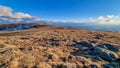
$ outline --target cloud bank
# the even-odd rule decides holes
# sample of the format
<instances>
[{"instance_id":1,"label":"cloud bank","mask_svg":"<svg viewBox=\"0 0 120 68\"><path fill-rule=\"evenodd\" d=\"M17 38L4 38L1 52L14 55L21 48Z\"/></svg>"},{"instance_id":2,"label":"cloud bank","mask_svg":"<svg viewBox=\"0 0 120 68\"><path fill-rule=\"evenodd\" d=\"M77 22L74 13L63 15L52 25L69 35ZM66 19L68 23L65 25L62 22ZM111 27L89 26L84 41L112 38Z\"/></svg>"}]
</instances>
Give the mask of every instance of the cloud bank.
<instances>
[{"instance_id":1,"label":"cloud bank","mask_svg":"<svg viewBox=\"0 0 120 68\"><path fill-rule=\"evenodd\" d=\"M116 16L112 15L108 15L106 16L102 16L98 17L98 23L105 24L116 24L114 25L120 24L120 16L118 15Z\"/></svg>"},{"instance_id":2,"label":"cloud bank","mask_svg":"<svg viewBox=\"0 0 120 68\"><path fill-rule=\"evenodd\" d=\"M34 17L26 13L20 12L13 13L12 10L13 12L12 8L4 6L0 6L0 23L13 23L26 22L33 22L41 20L40 19L36 17Z\"/></svg>"},{"instance_id":3,"label":"cloud bank","mask_svg":"<svg viewBox=\"0 0 120 68\"><path fill-rule=\"evenodd\" d=\"M90 23L103 24L112 25L116 25L120 24L120 16L118 15L114 16L116 15L108 15L104 16L100 16L96 18L91 18L79 21L82 23L86 22L84 23Z\"/></svg>"},{"instance_id":4,"label":"cloud bank","mask_svg":"<svg viewBox=\"0 0 120 68\"><path fill-rule=\"evenodd\" d=\"M35 17L30 15L26 13L20 12L13 13L13 12L12 8L5 6L1 6L0 4L0 24L4 23L3 24L9 23L13 23L28 22L33 22L40 21L40 18ZM120 24L120 15L115 15L117 16L113 15L108 15L104 16L100 16L96 18L83 19L78 22L83 23L90 23L105 24L111 24L109 25L113 24L111 25L116 25Z\"/></svg>"}]
</instances>

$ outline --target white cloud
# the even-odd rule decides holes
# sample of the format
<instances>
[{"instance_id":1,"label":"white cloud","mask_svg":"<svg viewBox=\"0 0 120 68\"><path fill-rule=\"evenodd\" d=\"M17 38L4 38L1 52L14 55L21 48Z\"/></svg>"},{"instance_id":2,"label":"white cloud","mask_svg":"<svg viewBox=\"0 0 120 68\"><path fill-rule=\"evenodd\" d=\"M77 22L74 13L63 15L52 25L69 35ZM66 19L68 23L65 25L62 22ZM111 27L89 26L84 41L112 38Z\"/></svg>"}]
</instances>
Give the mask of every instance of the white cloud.
<instances>
[{"instance_id":1,"label":"white cloud","mask_svg":"<svg viewBox=\"0 0 120 68\"><path fill-rule=\"evenodd\" d=\"M116 16L112 15L108 15L106 16L102 16L98 17L98 23L103 24L116 24L114 25L120 24L120 16L118 15Z\"/></svg>"},{"instance_id":2,"label":"white cloud","mask_svg":"<svg viewBox=\"0 0 120 68\"><path fill-rule=\"evenodd\" d=\"M12 9L9 7L4 6L0 6L0 16L12 16Z\"/></svg>"},{"instance_id":3,"label":"white cloud","mask_svg":"<svg viewBox=\"0 0 120 68\"><path fill-rule=\"evenodd\" d=\"M9 22L13 23L16 22L14 23L19 22L29 22L27 21L31 22L38 21L41 19L39 18L37 18L30 15L26 13L20 12L13 13L11 8L9 7L4 6L0 6L0 23L3 22L4 23L5 22Z\"/></svg>"},{"instance_id":4,"label":"white cloud","mask_svg":"<svg viewBox=\"0 0 120 68\"><path fill-rule=\"evenodd\" d=\"M32 16L31 15L20 12L15 13L12 17L13 18L32 18Z\"/></svg>"},{"instance_id":5,"label":"white cloud","mask_svg":"<svg viewBox=\"0 0 120 68\"><path fill-rule=\"evenodd\" d=\"M96 18L83 19L78 22L83 23L91 23L104 24L116 25L120 24L120 16L118 15L114 16L116 15L108 15L104 16L100 16Z\"/></svg>"}]
</instances>

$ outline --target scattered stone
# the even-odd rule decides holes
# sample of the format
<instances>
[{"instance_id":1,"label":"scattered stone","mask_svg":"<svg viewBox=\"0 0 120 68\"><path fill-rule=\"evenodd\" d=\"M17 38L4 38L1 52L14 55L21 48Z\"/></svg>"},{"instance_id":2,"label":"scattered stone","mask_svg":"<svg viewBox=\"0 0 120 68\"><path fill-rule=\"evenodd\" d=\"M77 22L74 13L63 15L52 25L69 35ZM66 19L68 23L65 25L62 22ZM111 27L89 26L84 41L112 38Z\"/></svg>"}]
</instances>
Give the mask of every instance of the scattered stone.
<instances>
[{"instance_id":1,"label":"scattered stone","mask_svg":"<svg viewBox=\"0 0 120 68\"><path fill-rule=\"evenodd\" d=\"M115 52L109 51L109 50L97 47L94 52L95 55L97 55L103 59L110 62L118 58L118 56Z\"/></svg>"},{"instance_id":2,"label":"scattered stone","mask_svg":"<svg viewBox=\"0 0 120 68\"><path fill-rule=\"evenodd\" d=\"M120 68L120 59L116 59L118 60L115 60L111 62L109 64L105 64L101 65L104 67L102 68Z\"/></svg>"},{"instance_id":3,"label":"scattered stone","mask_svg":"<svg viewBox=\"0 0 120 68\"><path fill-rule=\"evenodd\" d=\"M67 64L62 64L52 65L52 68L76 68L76 64L72 63L65 63Z\"/></svg>"},{"instance_id":4,"label":"scattered stone","mask_svg":"<svg viewBox=\"0 0 120 68\"><path fill-rule=\"evenodd\" d=\"M112 66L108 64L105 64L101 66L104 68L115 68L113 67Z\"/></svg>"},{"instance_id":5,"label":"scattered stone","mask_svg":"<svg viewBox=\"0 0 120 68\"><path fill-rule=\"evenodd\" d=\"M94 39L100 39L104 36L100 34L96 34L94 37L96 38Z\"/></svg>"},{"instance_id":6,"label":"scattered stone","mask_svg":"<svg viewBox=\"0 0 120 68\"><path fill-rule=\"evenodd\" d=\"M95 46L98 47L103 48L108 50L115 51L115 52L120 50L119 49L119 48L114 46L110 44L108 44L104 43L106 44L102 44Z\"/></svg>"},{"instance_id":7,"label":"scattered stone","mask_svg":"<svg viewBox=\"0 0 120 68\"><path fill-rule=\"evenodd\" d=\"M97 65L93 65L93 64L89 66L92 68L98 68L98 66Z\"/></svg>"},{"instance_id":8,"label":"scattered stone","mask_svg":"<svg viewBox=\"0 0 120 68\"><path fill-rule=\"evenodd\" d=\"M97 41L92 41L94 40L90 41L91 44L96 44Z\"/></svg>"},{"instance_id":9,"label":"scattered stone","mask_svg":"<svg viewBox=\"0 0 120 68\"><path fill-rule=\"evenodd\" d=\"M86 47L90 48L93 47L92 44L85 41L80 41L82 42L76 43L75 47Z\"/></svg>"},{"instance_id":10,"label":"scattered stone","mask_svg":"<svg viewBox=\"0 0 120 68\"><path fill-rule=\"evenodd\" d=\"M90 43L83 41L84 42L80 42L78 46L77 44L76 47L80 47L78 48L80 49L74 52L73 51L73 55L78 56L83 56L87 58L91 58L93 60L101 60L102 59L106 61L111 62L117 59L118 58L119 58L116 52L117 51L118 51L120 50L116 47L112 45L108 44L101 44L97 46L95 46L95 47L90 44Z\"/></svg>"},{"instance_id":11,"label":"scattered stone","mask_svg":"<svg viewBox=\"0 0 120 68\"><path fill-rule=\"evenodd\" d=\"M49 39L49 41L54 42L59 42L59 40L55 39Z\"/></svg>"}]
</instances>

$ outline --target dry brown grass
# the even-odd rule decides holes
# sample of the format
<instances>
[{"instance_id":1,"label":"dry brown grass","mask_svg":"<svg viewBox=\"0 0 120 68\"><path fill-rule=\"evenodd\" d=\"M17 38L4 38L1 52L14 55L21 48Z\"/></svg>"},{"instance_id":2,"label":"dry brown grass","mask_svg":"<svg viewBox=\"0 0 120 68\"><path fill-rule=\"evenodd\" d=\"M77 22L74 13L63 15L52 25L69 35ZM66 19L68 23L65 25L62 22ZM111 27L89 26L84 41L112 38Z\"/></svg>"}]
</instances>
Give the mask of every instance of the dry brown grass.
<instances>
[{"instance_id":1,"label":"dry brown grass","mask_svg":"<svg viewBox=\"0 0 120 68\"><path fill-rule=\"evenodd\" d=\"M25 68L23 67L34 68L36 67L41 68L55 68L60 67L64 68L65 67L80 68L84 66L89 66L92 64L98 65L100 68L101 64L105 63L107 63L103 61L99 61L95 62L90 59L92 58L86 58L82 56L76 56L72 55L72 52L76 51L79 49L74 47L75 42L85 41L89 42L91 41L95 41L96 43L95 45L102 43L108 43L112 44L116 46L120 46L120 33L112 32L99 32L91 31L76 29L72 29L60 27L53 26L45 27L48 25L40 26L41 25L37 26L37 29L33 28L34 29L16 31L4 32L0 32L0 52L7 50L7 51L1 54L0 55L0 63L1 67L6 68L4 67L15 68ZM38 28L41 27L43 28Z\"/></svg>"},{"instance_id":2,"label":"dry brown grass","mask_svg":"<svg viewBox=\"0 0 120 68\"><path fill-rule=\"evenodd\" d=\"M49 66L49 64L44 62L40 62L37 66L39 67L37 68L52 68L50 64Z\"/></svg>"}]
</instances>

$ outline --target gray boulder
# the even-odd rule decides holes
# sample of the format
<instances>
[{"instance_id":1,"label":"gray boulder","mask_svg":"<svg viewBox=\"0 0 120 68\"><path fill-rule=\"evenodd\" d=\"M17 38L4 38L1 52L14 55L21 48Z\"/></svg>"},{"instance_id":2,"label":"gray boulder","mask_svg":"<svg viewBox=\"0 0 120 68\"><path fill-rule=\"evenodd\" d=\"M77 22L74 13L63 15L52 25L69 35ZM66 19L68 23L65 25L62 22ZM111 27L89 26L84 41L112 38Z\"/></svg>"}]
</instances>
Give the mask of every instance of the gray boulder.
<instances>
[{"instance_id":1,"label":"gray boulder","mask_svg":"<svg viewBox=\"0 0 120 68\"><path fill-rule=\"evenodd\" d=\"M105 68L120 68L120 59L116 59L118 60L115 60L108 64L103 64L102 67Z\"/></svg>"},{"instance_id":2,"label":"gray boulder","mask_svg":"<svg viewBox=\"0 0 120 68\"><path fill-rule=\"evenodd\" d=\"M97 47L96 47L94 51L94 55L96 55L102 58L102 59L110 62L118 58L118 55L114 52L103 48Z\"/></svg>"},{"instance_id":3,"label":"gray boulder","mask_svg":"<svg viewBox=\"0 0 120 68\"><path fill-rule=\"evenodd\" d=\"M115 46L110 44L104 43L105 44L100 44L95 47L98 47L103 48L108 50L116 52L117 51L119 51L119 48Z\"/></svg>"},{"instance_id":4,"label":"gray boulder","mask_svg":"<svg viewBox=\"0 0 120 68\"><path fill-rule=\"evenodd\" d=\"M75 47L84 47L93 48L93 45L91 43L84 41L82 41L77 43L76 42Z\"/></svg>"}]
</instances>

